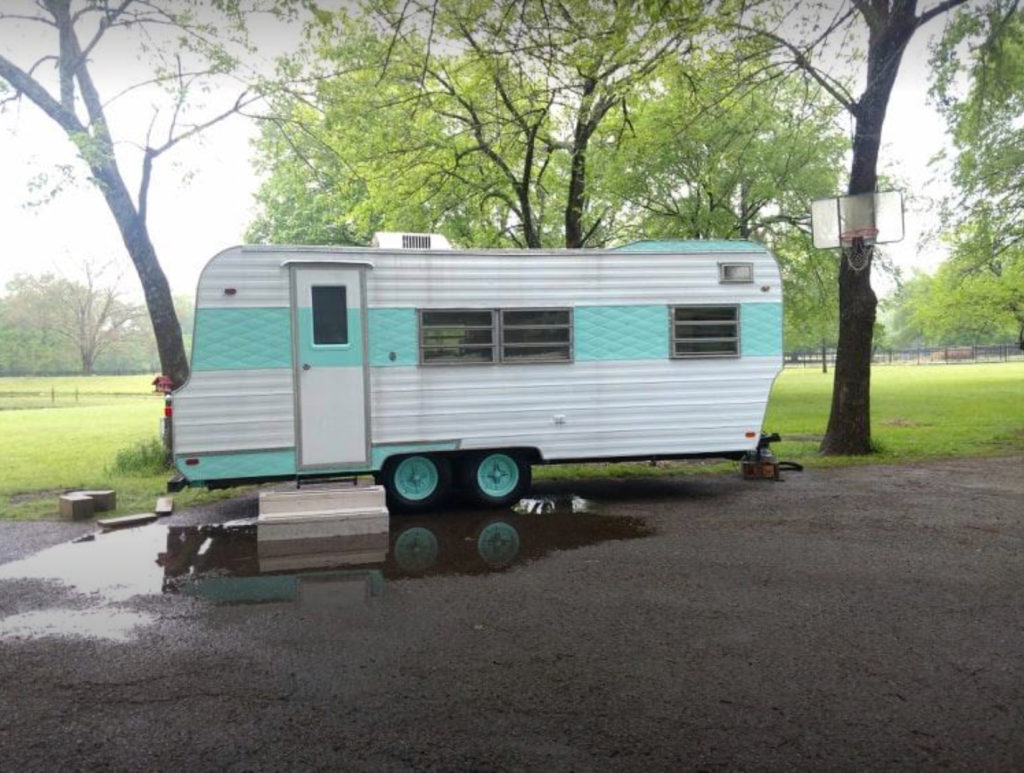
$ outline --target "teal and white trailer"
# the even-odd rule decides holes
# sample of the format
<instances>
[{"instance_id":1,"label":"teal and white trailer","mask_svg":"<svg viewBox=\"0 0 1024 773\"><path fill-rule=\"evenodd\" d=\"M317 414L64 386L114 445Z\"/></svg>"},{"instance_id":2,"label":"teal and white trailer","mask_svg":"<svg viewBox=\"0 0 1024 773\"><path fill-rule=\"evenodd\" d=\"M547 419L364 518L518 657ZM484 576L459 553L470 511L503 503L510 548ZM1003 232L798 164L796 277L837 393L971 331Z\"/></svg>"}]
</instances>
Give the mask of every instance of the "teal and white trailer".
<instances>
[{"instance_id":1,"label":"teal and white trailer","mask_svg":"<svg viewBox=\"0 0 1024 773\"><path fill-rule=\"evenodd\" d=\"M484 503L505 503L519 497L529 483L530 465L557 462L718 457L737 458L757 447L771 387L782 366L782 287L778 263L764 246L750 241L638 242L616 250L528 251L430 249L439 237L406 234L396 245L365 248L242 246L221 251L204 268L198 286L190 380L173 393L174 462L183 486L374 473L386 486L393 506L431 506L457 485Z\"/></svg>"}]
</instances>

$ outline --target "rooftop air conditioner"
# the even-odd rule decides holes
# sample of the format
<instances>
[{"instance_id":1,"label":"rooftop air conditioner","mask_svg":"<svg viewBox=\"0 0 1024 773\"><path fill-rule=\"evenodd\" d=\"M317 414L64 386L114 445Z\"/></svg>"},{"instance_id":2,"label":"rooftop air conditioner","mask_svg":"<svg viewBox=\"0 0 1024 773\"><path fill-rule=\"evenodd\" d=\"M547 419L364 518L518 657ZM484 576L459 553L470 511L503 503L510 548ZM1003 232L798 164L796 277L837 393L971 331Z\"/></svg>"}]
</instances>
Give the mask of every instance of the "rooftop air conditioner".
<instances>
[{"instance_id":1,"label":"rooftop air conditioner","mask_svg":"<svg viewBox=\"0 0 1024 773\"><path fill-rule=\"evenodd\" d=\"M372 246L385 249L441 250L451 250L452 246L444 236L439 234L407 233L397 232L378 232L374 235Z\"/></svg>"}]
</instances>

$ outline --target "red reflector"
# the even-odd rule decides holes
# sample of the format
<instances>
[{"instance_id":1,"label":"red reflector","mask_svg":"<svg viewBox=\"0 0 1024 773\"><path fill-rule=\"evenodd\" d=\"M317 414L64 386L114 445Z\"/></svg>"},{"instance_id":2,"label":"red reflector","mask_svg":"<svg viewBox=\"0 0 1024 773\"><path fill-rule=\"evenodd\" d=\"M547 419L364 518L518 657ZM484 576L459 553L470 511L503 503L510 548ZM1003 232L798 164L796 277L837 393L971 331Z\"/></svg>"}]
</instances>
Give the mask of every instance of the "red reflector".
<instances>
[{"instance_id":1,"label":"red reflector","mask_svg":"<svg viewBox=\"0 0 1024 773\"><path fill-rule=\"evenodd\" d=\"M755 438L756 436L756 432L751 431L747 431L745 434L746 439L747 438Z\"/></svg>"},{"instance_id":2,"label":"red reflector","mask_svg":"<svg viewBox=\"0 0 1024 773\"><path fill-rule=\"evenodd\" d=\"M185 464L188 466L193 466L198 465L200 460L197 458L190 458L185 460Z\"/></svg>"},{"instance_id":3,"label":"red reflector","mask_svg":"<svg viewBox=\"0 0 1024 773\"><path fill-rule=\"evenodd\" d=\"M173 412L172 405L169 403L165 405L165 409L164 414L166 418L172 418Z\"/></svg>"}]
</instances>

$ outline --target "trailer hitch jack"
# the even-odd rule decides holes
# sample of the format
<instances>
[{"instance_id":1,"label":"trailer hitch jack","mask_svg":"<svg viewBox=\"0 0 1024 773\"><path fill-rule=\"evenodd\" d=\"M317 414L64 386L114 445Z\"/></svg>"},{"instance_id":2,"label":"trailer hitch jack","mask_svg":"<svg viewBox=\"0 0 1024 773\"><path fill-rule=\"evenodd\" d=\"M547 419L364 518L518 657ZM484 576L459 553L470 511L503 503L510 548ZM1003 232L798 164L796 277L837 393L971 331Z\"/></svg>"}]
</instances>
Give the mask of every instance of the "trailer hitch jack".
<instances>
[{"instance_id":1,"label":"trailer hitch jack","mask_svg":"<svg viewBox=\"0 0 1024 773\"><path fill-rule=\"evenodd\" d=\"M781 481L780 472L784 470L803 471L803 466L797 463L777 460L770 447L771 443L782 441L779 433L762 433L755 450L745 455L741 463L743 478L749 480L766 480Z\"/></svg>"}]
</instances>

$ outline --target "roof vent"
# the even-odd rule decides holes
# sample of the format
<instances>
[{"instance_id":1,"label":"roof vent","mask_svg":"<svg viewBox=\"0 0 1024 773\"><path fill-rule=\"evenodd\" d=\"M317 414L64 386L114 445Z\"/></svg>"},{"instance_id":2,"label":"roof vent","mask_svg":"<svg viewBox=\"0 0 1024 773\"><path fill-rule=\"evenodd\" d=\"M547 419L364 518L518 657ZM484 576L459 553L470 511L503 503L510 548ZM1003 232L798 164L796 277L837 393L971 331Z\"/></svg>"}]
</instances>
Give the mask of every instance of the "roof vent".
<instances>
[{"instance_id":1,"label":"roof vent","mask_svg":"<svg viewBox=\"0 0 1024 773\"><path fill-rule=\"evenodd\" d=\"M451 250L452 246L444 236L435 234L388 232L377 232L374 236L372 246L387 249L434 250Z\"/></svg>"}]
</instances>

